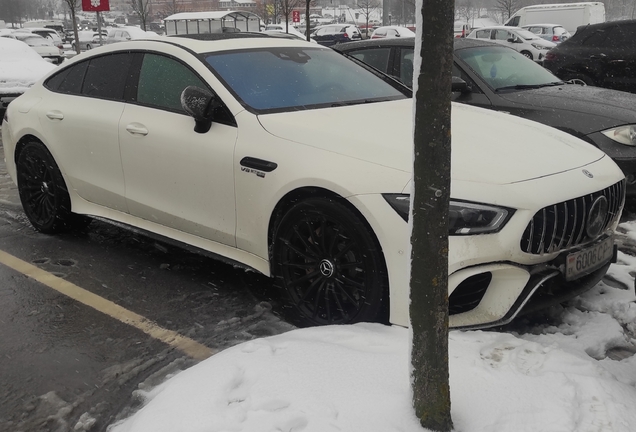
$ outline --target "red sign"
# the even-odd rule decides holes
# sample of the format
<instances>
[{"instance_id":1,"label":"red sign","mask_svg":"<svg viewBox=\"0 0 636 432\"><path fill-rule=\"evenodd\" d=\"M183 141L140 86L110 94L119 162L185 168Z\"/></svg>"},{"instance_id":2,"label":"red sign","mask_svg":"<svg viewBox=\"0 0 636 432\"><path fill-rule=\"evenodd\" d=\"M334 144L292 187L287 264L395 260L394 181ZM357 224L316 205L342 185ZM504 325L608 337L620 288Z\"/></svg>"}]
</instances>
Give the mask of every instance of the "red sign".
<instances>
[{"instance_id":1,"label":"red sign","mask_svg":"<svg viewBox=\"0 0 636 432\"><path fill-rule=\"evenodd\" d=\"M88 12L97 12L110 11L109 0L82 0L82 10Z\"/></svg>"},{"instance_id":2,"label":"red sign","mask_svg":"<svg viewBox=\"0 0 636 432\"><path fill-rule=\"evenodd\" d=\"M292 13L292 21L295 22L300 22L300 11L296 10L293 10Z\"/></svg>"}]
</instances>

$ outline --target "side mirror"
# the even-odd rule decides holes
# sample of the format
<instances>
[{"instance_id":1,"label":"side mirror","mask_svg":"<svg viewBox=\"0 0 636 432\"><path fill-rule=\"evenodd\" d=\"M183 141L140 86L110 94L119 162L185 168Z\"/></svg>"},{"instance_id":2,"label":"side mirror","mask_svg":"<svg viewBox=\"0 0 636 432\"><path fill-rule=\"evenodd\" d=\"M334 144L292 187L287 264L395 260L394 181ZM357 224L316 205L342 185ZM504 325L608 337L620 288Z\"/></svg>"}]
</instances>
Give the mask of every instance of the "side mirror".
<instances>
[{"instance_id":1,"label":"side mirror","mask_svg":"<svg viewBox=\"0 0 636 432\"><path fill-rule=\"evenodd\" d=\"M194 118L195 122L195 126L194 131L198 133L204 133L208 132L212 124L213 111L215 103L215 96L207 90L194 86L187 86L181 94L181 106L187 114Z\"/></svg>"},{"instance_id":2,"label":"side mirror","mask_svg":"<svg viewBox=\"0 0 636 432\"><path fill-rule=\"evenodd\" d=\"M459 92L463 94L471 92L471 88L467 83L467 82L460 78L455 76L452 76L452 84L451 91L454 92Z\"/></svg>"}]
</instances>

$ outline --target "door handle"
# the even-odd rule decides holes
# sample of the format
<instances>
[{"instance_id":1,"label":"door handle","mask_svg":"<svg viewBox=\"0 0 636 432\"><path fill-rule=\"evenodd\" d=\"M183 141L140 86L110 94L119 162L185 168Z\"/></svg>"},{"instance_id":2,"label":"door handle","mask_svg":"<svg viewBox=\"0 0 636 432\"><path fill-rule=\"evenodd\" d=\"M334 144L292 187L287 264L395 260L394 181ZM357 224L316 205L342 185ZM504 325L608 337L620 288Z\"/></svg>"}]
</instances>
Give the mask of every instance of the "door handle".
<instances>
[{"instance_id":1,"label":"door handle","mask_svg":"<svg viewBox=\"0 0 636 432\"><path fill-rule=\"evenodd\" d=\"M57 110L52 110L54 111L48 111L46 114L47 118L51 119L52 120L63 120L64 118L64 116L62 112Z\"/></svg>"},{"instance_id":2,"label":"door handle","mask_svg":"<svg viewBox=\"0 0 636 432\"><path fill-rule=\"evenodd\" d=\"M252 157L245 157L240 161L240 165L246 167L255 169L266 172L270 172L276 169L278 165L274 162L269 161L256 158Z\"/></svg>"},{"instance_id":3,"label":"door handle","mask_svg":"<svg viewBox=\"0 0 636 432\"><path fill-rule=\"evenodd\" d=\"M149 133L147 129L142 125L138 123L133 123L126 126L126 129L130 134L135 135L140 135L145 136Z\"/></svg>"}]
</instances>

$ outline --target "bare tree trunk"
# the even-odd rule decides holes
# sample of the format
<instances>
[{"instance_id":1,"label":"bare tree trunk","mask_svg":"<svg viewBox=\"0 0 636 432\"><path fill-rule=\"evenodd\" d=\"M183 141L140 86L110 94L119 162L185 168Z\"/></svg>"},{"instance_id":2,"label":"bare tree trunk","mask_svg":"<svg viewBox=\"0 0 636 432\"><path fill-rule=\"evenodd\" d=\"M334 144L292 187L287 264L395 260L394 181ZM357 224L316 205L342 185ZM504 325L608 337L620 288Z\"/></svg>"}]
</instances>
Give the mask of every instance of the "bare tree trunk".
<instances>
[{"instance_id":1,"label":"bare tree trunk","mask_svg":"<svg viewBox=\"0 0 636 432\"><path fill-rule=\"evenodd\" d=\"M450 0L422 0L421 13L416 26L421 29L421 37L416 40L416 51L422 59L417 79L415 110L414 149L414 189L412 197L412 245L410 321L413 335L411 357L413 369L412 373L413 399L415 412L423 427L434 431L447 432L453 428L450 412L450 398L448 356L448 218L450 194L451 128L450 120L451 106L450 102L453 43L454 2Z\"/></svg>"}]
</instances>

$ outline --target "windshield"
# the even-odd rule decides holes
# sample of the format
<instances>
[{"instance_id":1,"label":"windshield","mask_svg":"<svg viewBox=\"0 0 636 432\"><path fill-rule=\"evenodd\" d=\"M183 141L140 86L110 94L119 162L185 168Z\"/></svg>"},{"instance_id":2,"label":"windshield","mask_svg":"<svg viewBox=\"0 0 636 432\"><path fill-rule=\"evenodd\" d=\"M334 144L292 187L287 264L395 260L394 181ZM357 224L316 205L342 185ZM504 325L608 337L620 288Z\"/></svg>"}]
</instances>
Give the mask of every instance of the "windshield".
<instances>
[{"instance_id":1,"label":"windshield","mask_svg":"<svg viewBox=\"0 0 636 432\"><path fill-rule=\"evenodd\" d=\"M343 56L328 48L292 47L271 48L222 52L205 55L205 59L219 77L246 107L258 112L285 111L401 99L407 98L404 94L377 76Z\"/></svg>"},{"instance_id":2,"label":"windshield","mask_svg":"<svg viewBox=\"0 0 636 432\"><path fill-rule=\"evenodd\" d=\"M560 83L560 79L544 68L518 52L504 47L486 46L458 50L454 53L462 60L494 90L499 90L504 88L535 87Z\"/></svg>"}]
</instances>

